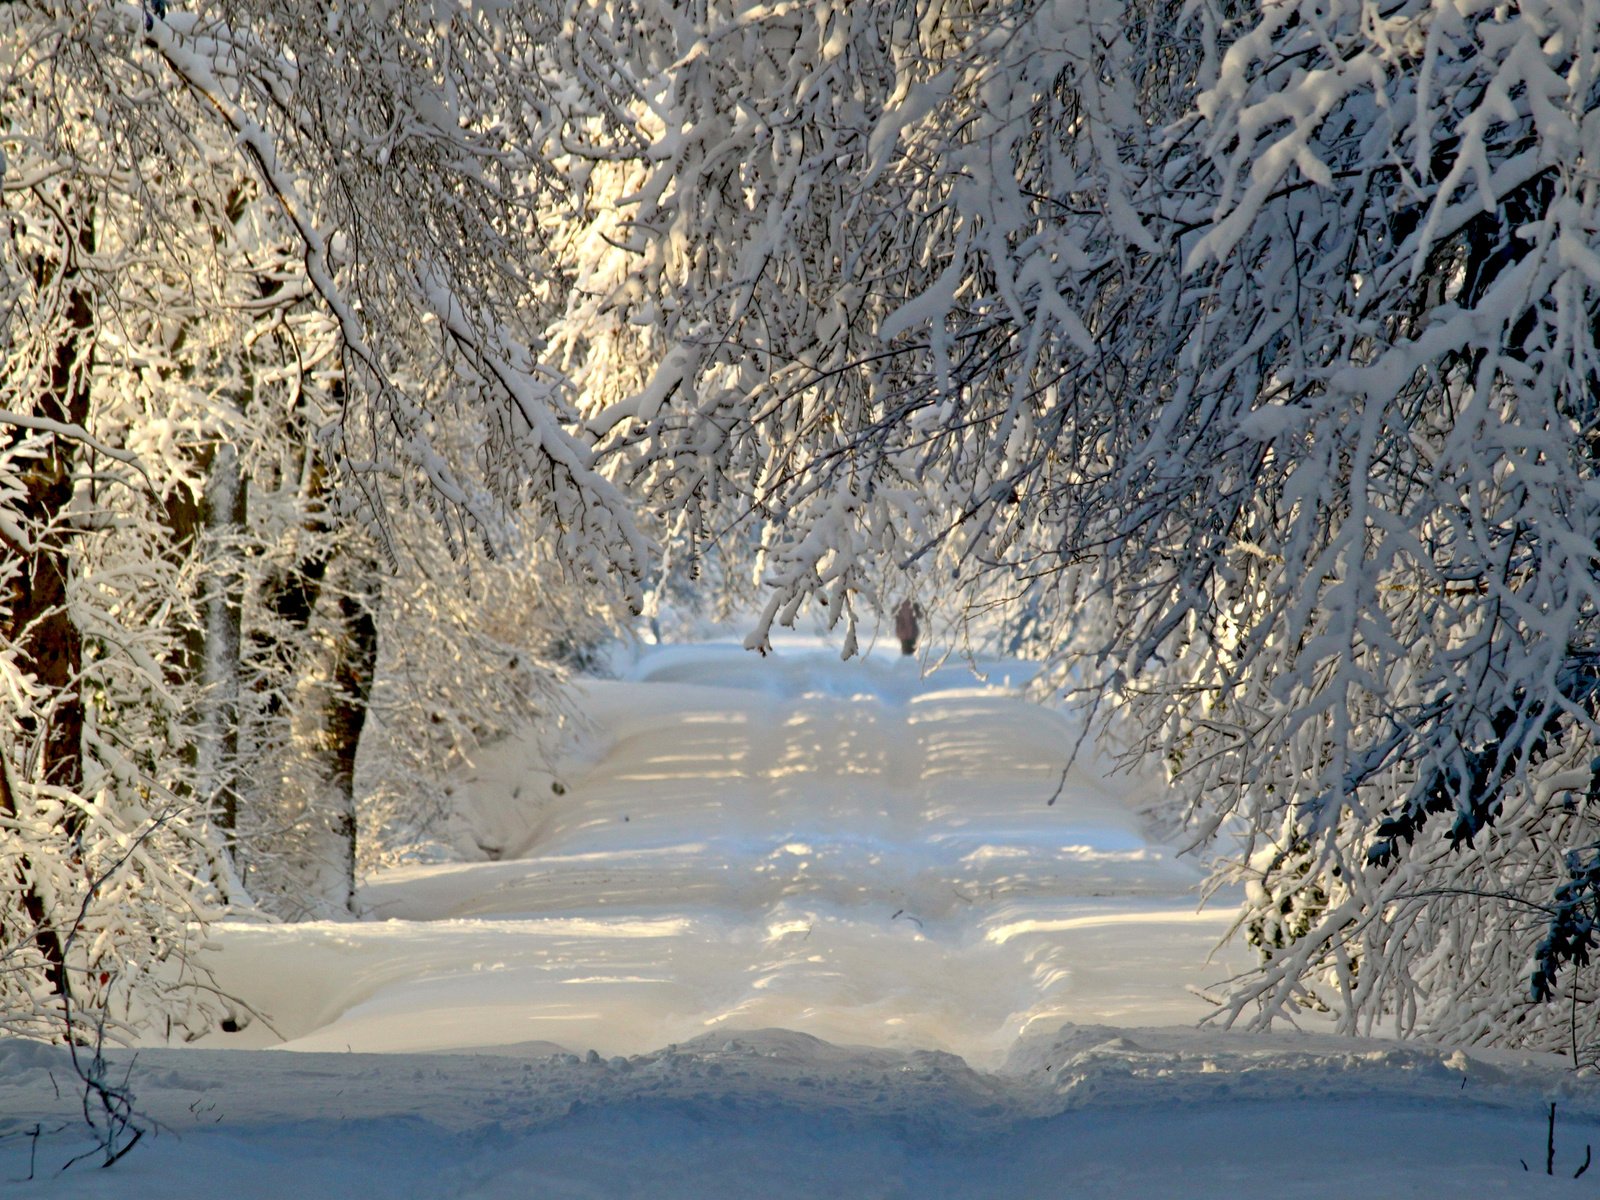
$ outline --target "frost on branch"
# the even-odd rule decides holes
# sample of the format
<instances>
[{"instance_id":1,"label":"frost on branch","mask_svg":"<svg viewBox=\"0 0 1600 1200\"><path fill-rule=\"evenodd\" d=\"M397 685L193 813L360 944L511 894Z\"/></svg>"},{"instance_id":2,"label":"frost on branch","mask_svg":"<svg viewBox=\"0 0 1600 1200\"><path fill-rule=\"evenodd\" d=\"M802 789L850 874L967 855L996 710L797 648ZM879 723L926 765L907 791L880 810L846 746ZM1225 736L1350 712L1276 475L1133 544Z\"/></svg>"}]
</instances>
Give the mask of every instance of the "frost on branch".
<instances>
[{"instance_id":1,"label":"frost on branch","mask_svg":"<svg viewBox=\"0 0 1600 1200\"><path fill-rule=\"evenodd\" d=\"M1180 651L1183 670L1130 660L1170 713L1191 787L1214 814L1245 814L1260 845L1309 846L1309 872L1328 891L1326 914L1275 954L1240 999L1263 998L1268 1016L1302 987L1321 991L1351 1029L1392 1013L1403 1030L1568 1045L1559 1011L1532 1007L1526 972L1551 906L1572 911L1566 849L1593 842L1595 817L1575 768L1594 756L1600 496L1597 492L1596 192L1585 176L1600 145L1593 67L1599 30L1565 5L1467 14L1448 4L1391 7L1341 3L1313 20L1290 4L1232 30L1218 17L1193 124L1178 127L1215 199L1183 249L1203 304L1187 327L1200 392L1286 411L1271 423L1254 416L1215 452L1255 466L1256 487L1228 531L1246 553L1220 551L1203 576L1233 611L1214 607L1146 647ZM1533 997L1549 998L1564 964L1582 966L1555 920L1540 955ZM1247 353L1260 375L1248 394L1238 390ZM1261 744L1278 748L1265 770L1248 760ZM1199 702L1182 699L1178 683L1204 683ZM1575 972L1561 986L1592 987Z\"/></svg>"},{"instance_id":2,"label":"frost on branch","mask_svg":"<svg viewBox=\"0 0 1600 1200\"><path fill-rule=\"evenodd\" d=\"M380 414L367 444L355 444L336 422L329 433L368 506L378 505L383 489L362 483L367 476L418 473L428 489L423 501L439 505L495 553L516 539L517 509L535 508L573 566L595 581L614 580L637 605L649 554L626 499L603 474L580 435L564 378L541 361L541 319L551 302L538 211L561 186L542 159L550 101L535 63L560 31L557 16L534 6L523 10L352 6L323 20L261 4L237 10L231 21L172 12L148 33L148 42L162 63L234 138L264 189L275 198L303 251L307 281L338 328L350 396ZM453 404L483 415L488 440L477 460L452 453L438 431L453 419ZM443 390L417 384L452 376L457 385Z\"/></svg>"},{"instance_id":3,"label":"frost on branch","mask_svg":"<svg viewBox=\"0 0 1600 1200\"><path fill-rule=\"evenodd\" d=\"M1600 201L1594 180L1600 23L1573 5L1337 2L1262 7L1019 4L969 20L953 5L903 12L842 3L743 15L714 4L693 27L654 7L580 6L563 146L590 188L626 179L619 217L592 200L588 228L613 250L586 276L566 319L613 322L589 347L643 349L654 370L582 359L591 377L624 379L589 416L590 429L681 522L668 536L727 539L742 519L762 527L763 577L773 589L755 643L811 596L842 606L892 571L917 571L947 600L1017 606L1032 644L1053 645L1093 696L1112 700L1170 767L1200 840L1243 829L1221 877L1255 884L1269 956L1234 992L1224 1017L1270 1020L1306 1003L1331 1008L1352 1032L1392 1019L1405 1032L1569 1047L1560 1007L1533 1004L1526 970L1568 874L1565 852L1600 835L1581 773L1595 754L1600 430ZM1550 980L1588 998L1594 982L1573 968Z\"/></svg>"},{"instance_id":4,"label":"frost on branch","mask_svg":"<svg viewBox=\"0 0 1600 1200\"><path fill-rule=\"evenodd\" d=\"M1013 612L1005 643L1053 653L1055 669L1173 769L1176 803L1255 899L1244 917L1266 954L1221 1015L1266 1022L1306 1004L1334 1009L1342 1026L1571 1047L1555 998L1592 1021L1583 848L1593 846L1600 463L1598 21L1572 5L1296 0L1264 6L1057 3L909 8L838 1L809 5L343 6L331 13L256 2L151 21L132 5L29 5L21 47L93 47L66 71L110 123L79 146L154 146L205 186L242 175L274 209L269 248L208 217L229 271L304 291L252 301L251 336L291 322L322 367L306 386L323 430L303 477L334 463L393 551L406 505L433 512L446 543L549 564L640 603L652 538L684 573L754 561L767 604L753 646L811 602L847 630L915 582L934 611ZM192 429L118 419L178 449L171 478L64 406L89 340L72 298L71 243L29 165L56 161L9 140L5 195L27 195L60 269L7 274L51 336L18 350L3 485L24 498L51 453L75 495L110 474L159 498L221 483L219 441L245 442L240 403L207 407ZM140 509L8 500L0 531L86 588L97 577L117 615L160 609L117 551L92 562L77 537ZM43 730L30 687L71 722L75 693L27 662L14 671L24 732ZM248 587L208 550L182 603L211 613ZM170 327L144 317L155 379L164 398L193 370ZM331 537L353 510L319 498L282 523L286 541ZM172 214L181 183L151 168L147 211ZM162 661L136 642L135 673L165 705ZM286 595L330 560L284 552ZM152 132L201 125L204 154ZM181 694L166 708L221 713L228 704ZM163 124L133 97L157 97L185 119ZM227 395L241 393L237 358L219 352ZM123 246L147 244L128 199ZM79 281L118 278L97 262L79 265Z\"/></svg>"},{"instance_id":5,"label":"frost on branch","mask_svg":"<svg viewBox=\"0 0 1600 1200\"><path fill-rule=\"evenodd\" d=\"M86 1019L106 1018L113 1037L141 1026L181 1037L214 1026L219 1007L192 951L218 902L274 901L303 880L273 854L334 840L343 862L333 904L349 901L356 722L372 680L340 646L377 637L383 550L423 542L437 570L480 549L636 602L647 553L628 502L593 457L560 372L541 361L540 329L554 308L535 202L560 187L542 163L547 82L525 66L550 38L551 14L356 5L333 13L261 2L196 12L61 0L0 11L0 93L5 119L0 404L0 744L9 772L0 826L0 871L13 881L0 914L0 1025L60 1038L66 999ZM535 654L512 680L531 696L461 689L450 720L488 737L498 719L545 712L553 677ZM429 622L472 624L465 600L435 604L407 633L425 639ZM285 804L284 777L305 783L310 805ZM324 664L336 686L298 688Z\"/></svg>"}]
</instances>

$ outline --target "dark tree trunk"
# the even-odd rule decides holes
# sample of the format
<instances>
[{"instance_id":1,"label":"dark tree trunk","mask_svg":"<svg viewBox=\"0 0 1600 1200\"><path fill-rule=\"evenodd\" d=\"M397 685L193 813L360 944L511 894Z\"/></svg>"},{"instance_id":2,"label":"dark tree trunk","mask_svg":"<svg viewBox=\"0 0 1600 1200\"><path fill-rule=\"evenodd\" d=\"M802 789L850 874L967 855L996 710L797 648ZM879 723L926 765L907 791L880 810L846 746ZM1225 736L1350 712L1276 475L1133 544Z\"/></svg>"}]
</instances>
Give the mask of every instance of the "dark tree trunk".
<instances>
[{"instance_id":1,"label":"dark tree trunk","mask_svg":"<svg viewBox=\"0 0 1600 1200\"><path fill-rule=\"evenodd\" d=\"M338 606L339 629L335 646L331 689L324 721L329 779L334 788L336 808L333 827L340 844L346 908L353 905L358 830L355 788L355 770L360 741L367 717L378 651L376 620L371 600L348 594L341 597Z\"/></svg>"},{"instance_id":2,"label":"dark tree trunk","mask_svg":"<svg viewBox=\"0 0 1600 1200\"><path fill-rule=\"evenodd\" d=\"M12 504L30 544L5 547L19 559L0 608L0 641L14 647L17 668L35 682L45 697L38 711L24 715L19 725L37 757L28 773L37 783L79 794L84 780L82 753L84 710L81 692L82 638L68 611L70 529L66 523L75 485L75 469L81 444L69 435L50 434L39 456L23 460L22 491ZM93 213L79 213L76 226L66 234L59 261L42 256L30 265L39 293L56 292L60 297L61 335L48 362L35 416L82 429L90 416L94 312L91 295L80 273L79 256L94 252ZM56 994L68 994L63 939L32 876L35 864L21 857L20 904L34 926L33 940L45 958L44 976ZM18 815L14 785L6 766L0 810L11 816ZM62 829L69 840L80 832L84 819L75 807L66 807ZM28 433L18 427L9 434L14 444Z\"/></svg>"},{"instance_id":3,"label":"dark tree trunk","mask_svg":"<svg viewBox=\"0 0 1600 1200\"><path fill-rule=\"evenodd\" d=\"M33 866L25 854L19 858L20 877L16 880L20 906L31 928L31 937L44 962L43 974L53 993L65 998L69 984L66 973L66 951L64 934L52 920L32 874ZM10 767L4 755L0 753L0 816L15 820L19 813L11 781ZM0 925L0 936L5 933Z\"/></svg>"},{"instance_id":4,"label":"dark tree trunk","mask_svg":"<svg viewBox=\"0 0 1600 1200\"><path fill-rule=\"evenodd\" d=\"M202 685L194 716L196 736L187 753L198 798L207 806L233 852L237 843L239 792L239 729L243 666L242 626L245 577L236 540L246 531L249 485L241 467L238 449L228 440L204 445L197 458L206 482L199 497L175 488L166 504L175 556L201 559L205 565L201 623L186 630L181 669L183 676ZM213 243L224 253L247 210L254 190L242 185L231 190L222 214L226 222L213 229ZM244 351L241 388L231 398L233 411L248 416L256 403L254 351ZM283 289L282 280L258 275L255 286L260 299L269 300ZM262 319L276 320L280 314L271 313Z\"/></svg>"},{"instance_id":5,"label":"dark tree trunk","mask_svg":"<svg viewBox=\"0 0 1600 1200\"><path fill-rule=\"evenodd\" d=\"M76 792L83 782L81 746L84 718L79 687L83 644L67 610L69 567L67 549L70 531L62 526L72 500L78 443L68 437L53 436L45 453L29 462L23 476L24 491L15 506L34 542L22 549L22 568L12 581L0 633L18 652L18 666L46 689L51 701L43 719L40 779L47 784ZM66 333L52 357L46 393L40 397L36 414L51 421L82 427L89 417L93 311L88 293L76 285L77 268L69 264L61 281L66 294ZM84 251L92 249L92 234L86 229L78 237ZM39 266L40 282L48 283L49 267Z\"/></svg>"}]
</instances>

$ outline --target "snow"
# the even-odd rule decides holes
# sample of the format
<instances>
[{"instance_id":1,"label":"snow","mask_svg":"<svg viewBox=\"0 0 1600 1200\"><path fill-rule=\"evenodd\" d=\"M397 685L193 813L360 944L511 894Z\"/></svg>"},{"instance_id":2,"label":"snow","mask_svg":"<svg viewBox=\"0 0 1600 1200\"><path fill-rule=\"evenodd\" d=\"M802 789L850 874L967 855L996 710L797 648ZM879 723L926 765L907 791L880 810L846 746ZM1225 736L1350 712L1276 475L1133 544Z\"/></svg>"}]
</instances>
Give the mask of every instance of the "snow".
<instances>
[{"instance_id":1,"label":"snow","mask_svg":"<svg viewBox=\"0 0 1600 1200\"><path fill-rule=\"evenodd\" d=\"M920 671L917 661L876 655L843 664L825 643L789 638L763 659L726 643L647 650L622 679L583 684L590 727L553 776L514 738L485 755L461 788L462 844L478 860L408 866L372 878L360 893L366 920L286 925L235 920L214 928L211 964L246 1027L193 1045L111 1052L156 1131L110 1171L56 1169L85 1145L73 1075L60 1048L0 1041L0 1174L19 1196L209 1197L224 1179L230 1196L450 1196L1130 1196L1521 1195L1583 1186L1542 1177L1548 1102L1558 1102L1558 1173L1570 1178L1600 1122L1600 1090L1548 1058L1351 1040L1304 1031L1255 1036L1195 1026L1211 1007L1194 993L1241 963L1238 949L1205 961L1232 917L1227 904L1196 912L1198 866L1151 839L1138 813L1160 797L1160 779L1109 773L1089 752L1062 775L1075 730L1017 693L1029 672L1017 663Z\"/></svg>"},{"instance_id":2,"label":"snow","mask_svg":"<svg viewBox=\"0 0 1600 1200\"><path fill-rule=\"evenodd\" d=\"M788 1028L834 1042L942 1050L991 1068L1025 1030L1069 1019L1132 1024L1195 1022L1207 1007L1184 988L1218 976L1204 961L1230 923L1227 907L1195 913L1200 867L1146 842L1130 799L1149 802L1160 782L1108 778L1084 764L1061 774L1075 735L1060 716L1018 698L1002 671L989 686L964 667L921 675L914 659L841 661L830 647L798 642L764 658L724 644L649 653L623 680L588 682L583 701L594 731L554 795L522 743L507 743L481 761L463 806L477 825L470 839L499 861L411 866L371 880L358 897L371 922L219 926L218 983L271 1017L247 1033L249 1044L384 1053L492 1048L507 1042L548 1041L611 1055L644 1053L718 1029Z\"/></svg>"}]
</instances>

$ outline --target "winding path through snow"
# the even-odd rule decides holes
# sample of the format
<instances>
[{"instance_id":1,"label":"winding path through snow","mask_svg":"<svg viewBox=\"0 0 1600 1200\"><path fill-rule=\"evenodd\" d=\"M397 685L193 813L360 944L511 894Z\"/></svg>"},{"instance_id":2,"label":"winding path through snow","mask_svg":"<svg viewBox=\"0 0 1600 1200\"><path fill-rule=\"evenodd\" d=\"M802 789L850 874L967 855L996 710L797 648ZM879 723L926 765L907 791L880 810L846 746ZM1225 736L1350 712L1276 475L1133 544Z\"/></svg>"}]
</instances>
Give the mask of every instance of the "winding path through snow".
<instances>
[{"instance_id":1,"label":"winding path through snow","mask_svg":"<svg viewBox=\"0 0 1600 1200\"><path fill-rule=\"evenodd\" d=\"M1193 1024L1206 1009L1186 988L1226 973L1205 960L1231 920L1226 905L1196 914L1197 868L1144 837L1134 811L1160 784L1101 774L1084 762L1061 774L1076 733L1062 717L1019 698L999 665L982 681L964 666L921 674L911 659L843 661L823 644L792 641L764 660L723 644L648 651L627 679L585 684L593 737L555 795L528 745L510 741L484 754L461 802L485 861L410 867L373 878L359 896L370 920L284 927L231 923L217 929L219 982L268 1018L226 1044L359 1051L457 1050L545 1043L608 1055L637 1054L714 1033L784 1027L836 1043L949 1050L976 1066L997 1066L1022 1034L1071 1022L1125 1025Z\"/></svg>"}]
</instances>

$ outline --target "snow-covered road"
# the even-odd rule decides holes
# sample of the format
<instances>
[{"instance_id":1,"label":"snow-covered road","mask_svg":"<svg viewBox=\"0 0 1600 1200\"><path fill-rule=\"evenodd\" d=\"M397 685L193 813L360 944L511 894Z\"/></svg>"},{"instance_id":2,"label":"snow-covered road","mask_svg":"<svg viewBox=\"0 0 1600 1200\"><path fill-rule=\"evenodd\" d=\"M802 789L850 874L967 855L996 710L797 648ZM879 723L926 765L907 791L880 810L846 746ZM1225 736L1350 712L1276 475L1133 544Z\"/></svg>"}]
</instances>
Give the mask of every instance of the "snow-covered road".
<instances>
[{"instance_id":1,"label":"snow-covered road","mask_svg":"<svg viewBox=\"0 0 1600 1200\"><path fill-rule=\"evenodd\" d=\"M589 685L592 734L554 782L525 744L510 741L484 757L462 792L462 841L476 859L385 873L362 891L367 920L287 926L233 922L214 930L219 981L267 1016L205 1045L112 1052L109 1077L130 1082L146 1138L111 1171L58 1168L93 1145L64 1049L0 1040L0 1182L7 1195L103 1200L553 1198L992 1200L1073 1197L1317 1200L1342 1195L1422 1197L1592 1195L1592 1175L1572 1181L1586 1145L1600 1144L1600 1085L1545 1056L1192 1027L1206 1006L1184 989L1225 972L1203 962L1230 913L1194 914L1195 868L1144 837L1135 812L1161 785L1100 774L1090 756L1061 778L1072 729L1011 693L1000 668L985 683L956 668L924 676L900 659L840 663L824 647L791 643L765 662L717 645L648 653L627 679ZM1542 1174L1551 1101L1560 1103L1556 1179Z\"/></svg>"},{"instance_id":2,"label":"snow-covered road","mask_svg":"<svg viewBox=\"0 0 1600 1200\"><path fill-rule=\"evenodd\" d=\"M1219 978L1224 968L1204 962L1230 922L1226 905L1196 913L1197 867L1145 839L1135 811L1161 784L1098 772L1090 754L1062 775L1076 736L1061 716L1018 698L1002 665L981 680L964 666L921 674L911 659L841 661L828 647L791 641L765 660L724 644L648 651L626 679L585 685L592 733L555 792L527 745L509 742L485 754L461 801L484 861L410 867L373 878L359 895L369 921L280 927L234 922L216 930L218 981L266 1017L226 1044L355 1051L455 1050L542 1041L607 1055L644 1053L715 1031L787 1028L839 1043L942 1049L981 1067L998 1065L1022 1033L1071 1021L1140 1025L1195 1022L1206 1006L1184 988Z\"/></svg>"}]
</instances>

